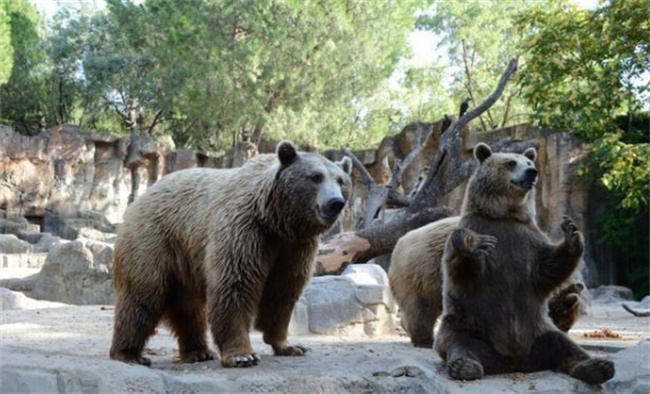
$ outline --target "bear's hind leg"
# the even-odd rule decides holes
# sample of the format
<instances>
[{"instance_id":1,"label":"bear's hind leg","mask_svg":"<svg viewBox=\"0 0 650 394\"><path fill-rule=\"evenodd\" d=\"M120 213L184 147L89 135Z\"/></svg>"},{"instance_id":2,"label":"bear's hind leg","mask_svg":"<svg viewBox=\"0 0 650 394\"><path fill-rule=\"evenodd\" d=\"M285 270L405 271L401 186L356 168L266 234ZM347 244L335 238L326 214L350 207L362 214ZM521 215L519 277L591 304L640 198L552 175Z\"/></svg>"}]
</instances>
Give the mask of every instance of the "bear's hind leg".
<instances>
[{"instance_id":1,"label":"bear's hind leg","mask_svg":"<svg viewBox=\"0 0 650 394\"><path fill-rule=\"evenodd\" d=\"M173 332L178 338L180 358L182 362L187 363L204 362L202 361L214 360L214 353L209 349L206 336L207 326L207 320L205 310L205 297L200 294L189 294L185 293L177 297L175 294L171 294L172 301L168 303L165 316Z\"/></svg>"},{"instance_id":2,"label":"bear's hind leg","mask_svg":"<svg viewBox=\"0 0 650 394\"><path fill-rule=\"evenodd\" d=\"M612 378L615 373L615 368L613 362L605 359L597 358L593 358L563 333L558 331L550 331L537 338L527 359L524 364L524 372L531 372L543 370L557 370L590 384L600 384Z\"/></svg>"},{"instance_id":3,"label":"bear's hind leg","mask_svg":"<svg viewBox=\"0 0 650 394\"><path fill-rule=\"evenodd\" d=\"M111 359L125 362L150 366L152 361L149 358L143 357L142 353L147 340L153 334L162 314L162 308L154 301L139 297L139 295L120 296L116 304L114 331L110 355Z\"/></svg>"},{"instance_id":4,"label":"bear's hind leg","mask_svg":"<svg viewBox=\"0 0 650 394\"><path fill-rule=\"evenodd\" d=\"M486 374L492 374L509 372L505 358L497 353L489 344L464 333L454 332L456 333L444 333L440 334L436 341L436 349L446 362L447 369L451 378L458 380L473 380L482 378Z\"/></svg>"},{"instance_id":5,"label":"bear's hind leg","mask_svg":"<svg viewBox=\"0 0 650 394\"><path fill-rule=\"evenodd\" d=\"M411 338L411 343L416 347L429 348L433 348L433 328L440 313L433 300L431 300L416 296L416 299L407 304L404 309L402 319L405 319L405 323L408 328L408 332Z\"/></svg>"}]
</instances>

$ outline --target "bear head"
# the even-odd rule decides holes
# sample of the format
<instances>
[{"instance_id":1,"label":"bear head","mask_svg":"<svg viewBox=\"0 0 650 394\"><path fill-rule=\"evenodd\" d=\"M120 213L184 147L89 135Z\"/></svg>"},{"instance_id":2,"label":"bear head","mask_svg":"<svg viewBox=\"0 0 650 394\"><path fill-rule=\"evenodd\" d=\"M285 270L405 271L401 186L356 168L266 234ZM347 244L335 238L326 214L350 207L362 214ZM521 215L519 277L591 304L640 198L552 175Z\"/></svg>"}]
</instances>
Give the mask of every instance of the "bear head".
<instances>
[{"instance_id":1,"label":"bear head","mask_svg":"<svg viewBox=\"0 0 650 394\"><path fill-rule=\"evenodd\" d=\"M279 163L279 168L276 174L276 186L280 203L284 206L283 212L287 212L287 225L306 231L320 233L332 226L337 220L349 197L351 189L351 179L352 161L346 157L339 162L333 162L318 153L298 152L293 144L287 140L278 144L276 152Z\"/></svg>"},{"instance_id":2,"label":"bear head","mask_svg":"<svg viewBox=\"0 0 650 394\"><path fill-rule=\"evenodd\" d=\"M474 156L478 163L478 167L469 182L466 193L463 210L464 214L475 214L489 218L500 219L512 218L523 221L534 219L535 213L534 188L538 179L538 172L534 163L538 154L534 148L528 148L522 154L508 153L493 153L488 145L479 142L474 149Z\"/></svg>"}]
</instances>

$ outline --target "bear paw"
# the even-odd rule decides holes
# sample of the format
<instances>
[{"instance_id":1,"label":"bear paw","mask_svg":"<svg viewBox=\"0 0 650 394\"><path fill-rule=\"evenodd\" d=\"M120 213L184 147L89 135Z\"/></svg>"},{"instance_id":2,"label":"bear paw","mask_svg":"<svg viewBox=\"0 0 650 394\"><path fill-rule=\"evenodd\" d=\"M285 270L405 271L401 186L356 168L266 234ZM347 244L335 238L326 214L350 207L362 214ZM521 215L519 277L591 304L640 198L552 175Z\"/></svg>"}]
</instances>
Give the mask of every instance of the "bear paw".
<instances>
[{"instance_id":1,"label":"bear paw","mask_svg":"<svg viewBox=\"0 0 650 394\"><path fill-rule=\"evenodd\" d=\"M228 356L223 356L221 359L221 363L223 367L230 368L238 368L254 366L258 364L261 358L255 353L251 353L249 354L239 354Z\"/></svg>"},{"instance_id":2,"label":"bear paw","mask_svg":"<svg viewBox=\"0 0 650 394\"><path fill-rule=\"evenodd\" d=\"M274 348L274 354L277 356L302 356L306 354L309 349L305 347L299 345L295 345L291 346L287 344L286 346Z\"/></svg>"},{"instance_id":3,"label":"bear paw","mask_svg":"<svg viewBox=\"0 0 650 394\"><path fill-rule=\"evenodd\" d=\"M486 235L476 235L473 240L473 248L474 246L473 254L483 256L485 257L489 255L490 251L496 247L497 242L497 238L492 236Z\"/></svg>"},{"instance_id":4,"label":"bear paw","mask_svg":"<svg viewBox=\"0 0 650 394\"><path fill-rule=\"evenodd\" d=\"M181 361L184 363L191 363L202 362L212 360L214 360L215 356L213 352L206 348L202 349L198 349L181 354Z\"/></svg>"},{"instance_id":5,"label":"bear paw","mask_svg":"<svg viewBox=\"0 0 650 394\"><path fill-rule=\"evenodd\" d=\"M611 379L615 374L615 367L613 362L605 359L598 358L588 359L577 364L570 375L589 384L601 384Z\"/></svg>"},{"instance_id":6,"label":"bear paw","mask_svg":"<svg viewBox=\"0 0 650 394\"><path fill-rule=\"evenodd\" d=\"M450 237L452 247L459 253L469 254L470 256L484 257L488 256L491 250L495 248L497 243L497 238L489 235L481 235L467 229L459 228L453 231Z\"/></svg>"},{"instance_id":7,"label":"bear paw","mask_svg":"<svg viewBox=\"0 0 650 394\"><path fill-rule=\"evenodd\" d=\"M412 343L414 347L423 348L433 348L433 338L427 338L425 339L412 339Z\"/></svg>"},{"instance_id":8,"label":"bear paw","mask_svg":"<svg viewBox=\"0 0 650 394\"><path fill-rule=\"evenodd\" d=\"M115 354L111 354L110 358L114 360L124 362L130 364L136 364L149 367L151 366L151 359L146 357L129 355L125 353L117 353Z\"/></svg>"},{"instance_id":9,"label":"bear paw","mask_svg":"<svg viewBox=\"0 0 650 394\"><path fill-rule=\"evenodd\" d=\"M564 234L564 238L566 243L568 247L569 252L573 255L578 255L582 253L584 248L584 242L581 234L572 218L567 216L563 216L563 221L561 225L561 228Z\"/></svg>"},{"instance_id":10,"label":"bear paw","mask_svg":"<svg viewBox=\"0 0 650 394\"><path fill-rule=\"evenodd\" d=\"M481 378L484 374L483 366L477 361L470 358L464 357L460 357L453 360L448 363L448 372L450 376L454 379L459 380L473 380Z\"/></svg>"}]
</instances>

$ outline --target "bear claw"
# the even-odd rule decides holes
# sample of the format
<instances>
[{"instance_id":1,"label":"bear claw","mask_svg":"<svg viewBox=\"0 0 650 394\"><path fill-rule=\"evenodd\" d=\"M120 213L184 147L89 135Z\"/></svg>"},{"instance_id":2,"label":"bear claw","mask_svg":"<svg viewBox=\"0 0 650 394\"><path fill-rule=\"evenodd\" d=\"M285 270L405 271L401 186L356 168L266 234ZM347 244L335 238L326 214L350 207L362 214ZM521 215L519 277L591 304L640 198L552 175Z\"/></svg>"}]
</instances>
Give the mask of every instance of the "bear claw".
<instances>
[{"instance_id":1,"label":"bear claw","mask_svg":"<svg viewBox=\"0 0 650 394\"><path fill-rule=\"evenodd\" d=\"M563 216L563 220L561 224L561 229L563 230L565 241L569 247L570 250L575 253L581 253L584 247L582 237L573 219L567 216Z\"/></svg>"},{"instance_id":2,"label":"bear claw","mask_svg":"<svg viewBox=\"0 0 650 394\"><path fill-rule=\"evenodd\" d=\"M222 358L221 362L222 366L229 368L240 368L254 366L258 364L260 360L260 358L257 354L253 353L252 354L240 355L235 355L227 357Z\"/></svg>"},{"instance_id":3,"label":"bear claw","mask_svg":"<svg viewBox=\"0 0 650 394\"><path fill-rule=\"evenodd\" d=\"M465 357L461 357L448 362L448 372L450 376L454 379L459 380L473 380L481 378L484 374L483 366L478 361Z\"/></svg>"},{"instance_id":4,"label":"bear claw","mask_svg":"<svg viewBox=\"0 0 650 394\"><path fill-rule=\"evenodd\" d=\"M207 349L200 349L198 350L192 351L185 354L181 355L181 361L184 363L191 363L202 362L212 360L214 360L215 356L213 352Z\"/></svg>"},{"instance_id":5,"label":"bear claw","mask_svg":"<svg viewBox=\"0 0 650 394\"><path fill-rule=\"evenodd\" d=\"M497 238L492 236L486 235L479 235L476 239L476 252L483 254L488 254L490 250L495 248L497 243Z\"/></svg>"},{"instance_id":6,"label":"bear claw","mask_svg":"<svg viewBox=\"0 0 650 394\"><path fill-rule=\"evenodd\" d=\"M124 362L130 364L136 364L148 367L150 367L152 363L150 358L144 357L132 357L120 354L115 354L117 355L111 355L111 359L118 361Z\"/></svg>"},{"instance_id":7,"label":"bear claw","mask_svg":"<svg viewBox=\"0 0 650 394\"><path fill-rule=\"evenodd\" d=\"M281 348L275 349L274 350L275 355L278 356L302 356L306 353L307 353L309 349L305 347L298 345L293 345L291 346L286 346Z\"/></svg>"}]
</instances>

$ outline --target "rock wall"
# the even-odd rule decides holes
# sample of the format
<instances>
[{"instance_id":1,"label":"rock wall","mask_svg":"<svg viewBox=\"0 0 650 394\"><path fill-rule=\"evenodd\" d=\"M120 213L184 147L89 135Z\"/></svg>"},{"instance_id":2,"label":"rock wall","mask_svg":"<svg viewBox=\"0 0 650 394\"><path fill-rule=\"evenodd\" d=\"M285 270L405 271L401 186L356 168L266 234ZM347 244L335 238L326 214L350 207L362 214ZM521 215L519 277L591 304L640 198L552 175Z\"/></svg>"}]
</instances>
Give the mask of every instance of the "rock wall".
<instances>
[{"instance_id":1,"label":"rock wall","mask_svg":"<svg viewBox=\"0 0 650 394\"><path fill-rule=\"evenodd\" d=\"M125 162L130 138L121 138L105 133L83 134L74 126L63 125L53 128L33 137L23 136L4 126L0 126L0 211L0 219L22 217L42 228L47 212L59 217L83 217L85 212L96 212L113 224L121 221L131 190L131 172ZM173 151L172 144L157 141L146 135L139 135L138 140L140 162L136 165L140 180L140 195L151 184L167 173L180 169L207 165L218 166L222 163L215 160L211 161L208 155L193 151Z\"/></svg>"},{"instance_id":2,"label":"rock wall","mask_svg":"<svg viewBox=\"0 0 650 394\"><path fill-rule=\"evenodd\" d=\"M129 137L118 138L106 133L82 134L76 127L64 125L53 128L33 137L19 135L9 128L0 125L0 232L22 234L28 232L49 231L68 239L76 239L80 228L110 232L113 224L120 222L131 192L131 166L135 166L140 178L138 193L143 193L148 186L169 172L192 167L228 167L240 165L248 158L258 153L272 153L275 144L266 140L257 148L241 143L223 157L190 150L174 150L172 144L156 141L146 135L138 135L137 160L126 162ZM560 238L559 223L563 214L571 215L584 230L589 227L590 207L587 201L593 186L575 175L575 169L586 161L590 147L579 139L567 133L550 134L536 128L522 125L485 132L463 132L463 142L468 158L476 142L495 142L501 139L526 140L535 139L539 141L539 166L541 177L537 187L537 206L540 226L553 237ZM432 127L434 131L441 126L436 123L416 123L408 126L397 135L386 137L378 148L354 152L380 185L388 180L393 163L407 155ZM365 210L366 185L359 181L355 172L353 176L354 188L350 202L337 226L332 232L352 230ZM403 193L408 194L414 190L436 151L438 138L430 138L421 154L405 171L402 181ZM444 202L458 214L466 185L461 185L447 196ZM586 256L587 266L592 268L588 273L588 282L596 283L592 254L589 249ZM333 160L340 160L343 154L338 150L327 150L323 154ZM586 230L587 246L599 247ZM306 151L314 147L300 147Z\"/></svg>"}]
</instances>

